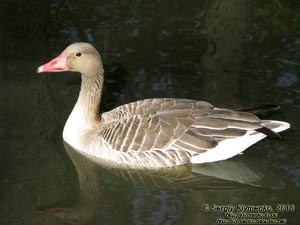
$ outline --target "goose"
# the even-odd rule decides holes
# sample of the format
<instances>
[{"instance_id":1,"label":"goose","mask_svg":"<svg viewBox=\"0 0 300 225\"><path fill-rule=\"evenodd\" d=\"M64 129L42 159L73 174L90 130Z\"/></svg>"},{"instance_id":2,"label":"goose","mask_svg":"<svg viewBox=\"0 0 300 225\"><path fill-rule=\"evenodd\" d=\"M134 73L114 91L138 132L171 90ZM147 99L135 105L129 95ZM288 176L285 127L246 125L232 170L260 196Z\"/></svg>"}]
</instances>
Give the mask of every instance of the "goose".
<instances>
[{"instance_id":1,"label":"goose","mask_svg":"<svg viewBox=\"0 0 300 225\"><path fill-rule=\"evenodd\" d=\"M160 168L177 166L191 163L196 164L213 162L227 159L239 154L255 143L268 136L279 136L278 133L289 128L290 124L282 121L268 120L262 120L253 113L215 107L208 102L188 99L166 98L157 98L140 100L120 106L99 116L99 109L101 100L104 75L104 70L100 54L90 43L77 42L70 45L57 57L45 64L38 67L37 72L53 72L72 71L81 73L82 82L79 97L63 129L63 140L79 152L96 162L104 162L119 167L142 168Z\"/></svg>"}]
</instances>

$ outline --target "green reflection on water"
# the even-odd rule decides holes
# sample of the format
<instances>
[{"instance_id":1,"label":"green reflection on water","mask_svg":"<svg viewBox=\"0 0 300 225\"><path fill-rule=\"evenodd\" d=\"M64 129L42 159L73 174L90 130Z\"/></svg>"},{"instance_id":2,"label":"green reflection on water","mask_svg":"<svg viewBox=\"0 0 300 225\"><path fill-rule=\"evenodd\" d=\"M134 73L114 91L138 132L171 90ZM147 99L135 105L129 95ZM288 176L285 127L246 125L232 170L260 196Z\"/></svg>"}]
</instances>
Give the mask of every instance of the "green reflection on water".
<instances>
[{"instance_id":1,"label":"green reflection on water","mask_svg":"<svg viewBox=\"0 0 300 225\"><path fill-rule=\"evenodd\" d=\"M0 81L0 115L1 179L2 208L0 216L3 224L62 224L62 221L36 214L37 206L46 205L79 193L76 171L62 146L61 135L63 125L76 100L80 82L79 77L69 74L39 76L35 74L36 67L58 53L73 41L91 41L102 53L107 73L102 110L106 111L120 104L151 97L175 97L208 100L217 106L236 107L273 103L282 105L282 110L271 118L289 121L294 129L283 135L283 140L266 140L248 150L242 157L263 163L275 169L283 169L277 176L287 182L287 187L282 190L261 189L249 186L245 188L213 191L209 188L204 190L182 189L178 190L160 189L137 185L120 180L112 175L106 175L102 188L103 196L99 198L98 210L89 224L197 224L201 223L210 224L221 215L214 213L202 213L202 204L258 204L299 203L297 192L300 186L298 125L299 95L299 1L247 2L233 1L130 1L39 1L13 1L1 2ZM282 214L291 224L296 223L297 213Z\"/></svg>"}]
</instances>

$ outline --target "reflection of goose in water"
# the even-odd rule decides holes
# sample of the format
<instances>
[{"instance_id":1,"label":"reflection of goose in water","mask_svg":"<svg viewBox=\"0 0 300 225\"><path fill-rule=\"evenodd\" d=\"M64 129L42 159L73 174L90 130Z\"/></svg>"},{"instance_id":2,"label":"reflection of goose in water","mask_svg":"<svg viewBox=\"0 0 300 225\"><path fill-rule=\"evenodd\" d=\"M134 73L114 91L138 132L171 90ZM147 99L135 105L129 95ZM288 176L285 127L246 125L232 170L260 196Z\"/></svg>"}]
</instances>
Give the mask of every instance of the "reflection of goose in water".
<instances>
[{"instance_id":1,"label":"reflection of goose in water","mask_svg":"<svg viewBox=\"0 0 300 225\"><path fill-rule=\"evenodd\" d=\"M105 171L109 171L114 174L126 180L135 185L147 186L152 186L156 188L168 190L173 189L191 189L213 191L221 191L245 188L249 188L249 185L260 187L273 188L284 188L284 182L274 175L275 171L271 170L267 171L265 167L257 162L253 164L239 159L225 161L207 164L197 165L192 167L186 166L175 167L162 170L128 170L112 168L107 164L104 165ZM71 224L82 224L86 223L95 215L97 211L101 211L101 188L99 178L100 174L102 168L73 149L66 143L64 143L66 151L72 160L77 171L79 181L80 191L78 198L67 206L65 201L61 201L39 209L42 213L57 217Z\"/></svg>"},{"instance_id":2,"label":"reflection of goose in water","mask_svg":"<svg viewBox=\"0 0 300 225\"><path fill-rule=\"evenodd\" d=\"M76 169L78 177L79 187L79 192L78 197L72 198L57 202L48 206L39 208L39 211L46 214L60 218L69 223L74 224L83 224L89 221L95 213L98 208L100 199L100 188L99 177L97 174L98 170L94 163L91 162L84 157L79 154L66 143L64 141L64 146Z\"/></svg>"}]
</instances>

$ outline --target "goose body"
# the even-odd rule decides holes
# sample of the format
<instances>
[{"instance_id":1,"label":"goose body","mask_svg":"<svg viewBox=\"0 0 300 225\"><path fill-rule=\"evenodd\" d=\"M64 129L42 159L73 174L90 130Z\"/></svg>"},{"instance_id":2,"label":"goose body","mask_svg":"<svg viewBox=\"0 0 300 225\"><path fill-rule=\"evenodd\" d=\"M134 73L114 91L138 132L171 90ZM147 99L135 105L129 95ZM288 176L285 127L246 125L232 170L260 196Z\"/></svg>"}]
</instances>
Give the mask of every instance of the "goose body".
<instances>
[{"instance_id":1,"label":"goose body","mask_svg":"<svg viewBox=\"0 0 300 225\"><path fill-rule=\"evenodd\" d=\"M250 113L214 107L209 102L186 99L162 98L146 99L123 105L101 115L98 115L101 98L104 73L100 55L94 47L86 43L75 43L66 48L58 57L38 68L38 72L45 72L76 71L82 73L82 84L78 100L64 127L63 136L64 141L80 152L95 160L103 160L115 165L142 168L155 168L175 166L190 163L204 163L228 159L240 153L258 141L266 137L268 133L275 134L291 127L288 123L280 121L261 120L255 115Z\"/></svg>"}]
</instances>

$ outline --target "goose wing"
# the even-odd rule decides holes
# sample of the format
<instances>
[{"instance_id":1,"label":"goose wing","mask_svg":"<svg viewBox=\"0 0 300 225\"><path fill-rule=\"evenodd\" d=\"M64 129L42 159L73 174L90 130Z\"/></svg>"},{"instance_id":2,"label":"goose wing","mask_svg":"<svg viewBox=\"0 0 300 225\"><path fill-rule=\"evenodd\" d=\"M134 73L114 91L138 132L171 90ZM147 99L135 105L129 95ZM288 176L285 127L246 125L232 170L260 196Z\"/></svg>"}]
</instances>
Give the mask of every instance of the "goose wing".
<instances>
[{"instance_id":1,"label":"goose wing","mask_svg":"<svg viewBox=\"0 0 300 225\"><path fill-rule=\"evenodd\" d=\"M165 157L166 152L172 152L178 160L188 161L191 156L196 154L200 154L216 147L221 140L243 136L249 130L254 130L262 128L260 119L254 115L249 113L216 108L207 102L183 99L165 99L148 99L127 104L119 107L102 115L102 125L100 134L111 148L123 152L135 151L144 152L154 152L162 158Z\"/></svg>"}]
</instances>

